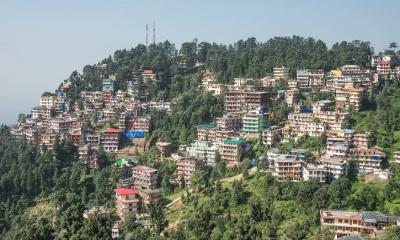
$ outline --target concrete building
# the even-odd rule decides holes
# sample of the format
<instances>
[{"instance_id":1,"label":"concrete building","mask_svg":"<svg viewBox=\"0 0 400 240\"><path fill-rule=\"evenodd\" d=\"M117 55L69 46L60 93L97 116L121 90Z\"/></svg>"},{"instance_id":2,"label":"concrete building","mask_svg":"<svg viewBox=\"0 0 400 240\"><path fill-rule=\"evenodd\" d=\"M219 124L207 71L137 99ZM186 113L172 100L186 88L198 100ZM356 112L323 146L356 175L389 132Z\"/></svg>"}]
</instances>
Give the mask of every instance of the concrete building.
<instances>
[{"instance_id":1,"label":"concrete building","mask_svg":"<svg viewBox=\"0 0 400 240\"><path fill-rule=\"evenodd\" d=\"M309 88L309 74L308 70L297 70L297 77L296 79L298 83L298 86L300 89Z\"/></svg>"},{"instance_id":2,"label":"concrete building","mask_svg":"<svg viewBox=\"0 0 400 240\"><path fill-rule=\"evenodd\" d=\"M197 126L197 139L203 141L212 141L212 139L215 139L215 134L217 130L216 126L212 124L202 124Z\"/></svg>"},{"instance_id":3,"label":"concrete building","mask_svg":"<svg viewBox=\"0 0 400 240\"><path fill-rule=\"evenodd\" d=\"M378 63L382 61L382 56L380 55L374 54L376 55L371 55L369 56L370 62L371 67L375 67L379 64Z\"/></svg>"},{"instance_id":4,"label":"concrete building","mask_svg":"<svg viewBox=\"0 0 400 240\"><path fill-rule=\"evenodd\" d=\"M277 126L270 126L272 127L268 127L265 131L264 129L262 136L264 145L270 148L274 145L279 142L279 140L282 135L282 128L281 128Z\"/></svg>"},{"instance_id":5,"label":"concrete building","mask_svg":"<svg viewBox=\"0 0 400 240\"><path fill-rule=\"evenodd\" d=\"M246 134L257 134L260 130L260 121L263 121L262 117L263 118L265 119L265 116L257 111L248 111L242 118L242 132Z\"/></svg>"},{"instance_id":6,"label":"concrete building","mask_svg":"<svg viewBox=\"0 0 400 240\"><path fill-rule=\"evenodd\" d=\"M378 63L377 68L377 73L380 75L389 75L391 74L391 70L390 61L382 61Z\"/></svg>"},{"instance_id":7,"label":"concrete building","mask_svg":"<svg viewBox=\"0 0 400 240\"><path fill-rule=\"evenodd\" d=\"M374 148L350 148L348 158L350 160L354 160L356 165L357 170L361 173L370 173L374 171L375 170L380 170L381 168L381 164L383 157L384 159L385 154L376 147L372 147Z\"/></svg>"},{"instance_id":8,"label":"concrete building","mask_svg":"<svg viewBox=\"0 0 400 240\"><path fill-rule=\"evenodd\" d=\"M399 225L398 216L389 216L385 215L380 212L372 212L368 211L358 212L349 211L333 210L320 210L320 221L321 227L329 227L335 234L335 238L338 238L351 235L367 235L371 237L376 238L379 232L385 229L386 227L394 225Z\"/></svg>"},{"instance_id":9,"label":"concrete building","mask_svg":"<svg viewBox=\"0 0 400 240\"><path fill-rule=\"evenodd\" d=\"M336 108L339 109L348 109L352 108L356 112L360 110L361 106L361 102L364 90L365 89L359 88L355 88L353 83L349 83L342 86L344 87L338 86L336 88L336 95L335 99L336 103Z\"/></svg>"},{"instance_id":10,"label":"concrete building","mask_svg":"<svg viewBox=\"0 0 400 240\"><path fill-rule=\"evenodd\" d=\"M47 108L53 108L55 105L55 101L54 103L55 96L51 96L53 95L49 96L42 96L40 99L40 106L43 106Z\"/></svg>"},{"instance_id":11,"label":"concrete building","mask_svg":"<svg viewBox=\"0 0 400 240\"><path fill-rule=\"evenodd\" d=\"M235 91L226 91L224 99L224 112L228 114L239 115L244 113L250 110L259 109L263 110L265 112L266 108L268 104L268 92L257 92Z\"/></svg>"},{"instance_id":12,"label":"concrete building","mask_svg":"<svg viewBox=\"0 0 400 240\"><path fill-rule=\"evenodd\" d=\"M105 92L111 92L111 93L115 91L114 81L113 81L109 79L103 79L102 82L102 91Z\"/></svg>"},{"instance_id":13,"label":"concrete building","mask_svg":"<svg viewBox=\"0 0 400 240\"><path fill-rule=\"evenodd\" d=\"M274 78L279 79L288 80L289 78L289 68L287 68L283 66L281 67L275 67L273 68L273 72Z\"/></svg>"},{"instance_id":14,"label":"concrete building","mask_svg":"<svg viewBox=\"0 0 400 240\"><path fill-rule=\"evenodd\" d=\"M116 212L119 218L123 221L126 215L130 214L135 216L138 212L139 205L139 199L137 193L134 189L124 188L116 188L118 189L114 189L115 195L116 208Z\"/></svg>"},{"instance_id":15,"label":"concrete building","mask_svg":"<svg viewBox=\"0 0 400 240\"><path fill-rule=\"evenodd\" d=\"M170 157L171 155L172 148L171 143L167 142L158 142L157 141L156 146L159 151L160 155L160 160L162 161L166 158Z\"/></svg>"},{"instance_id":16,"label":"concrete building","mask_svg":"<svg viewBox=\"0 0 400 240\"><path fill-rule=\"evenodd\" d=\"M307 163L303 165L302 174L302 176L303 180L307 181L311 179L316 179L320 181L318 182L325 183L327 179L326 174L325 166L321 164L315 164Z\"/></svg>"},{"instance_id":17,"label":"concrete building","mask_svg":"<svg viewBox=\"0 0 400 240\"><path fill-rule=\"evenodd\" d=\"M309 75L309 87L313 89L321 89L325 87L325 79L324 70L320 69L315 69L317 70L310 70L308 71Z\"/></svg>"},{"instance_id":18,"label":"concrete building","mask_svg":"<svg viewBox=\"0 0 400 240\"><path fill-rule=\"evenodd\" d=\"M144 70L142 74L141 75L144 83L147 84L157 81L157 73L156 75L155 71L151 70Z\"/></svg>"},{"instance_id":19,"label":"concrete building","mask_svg":"<svg viewBox=\"0 0 400 240\"><path fill-rule=\"evenodd\" d=\"M225 114L221 117L216 118L216 124L219 129L224 130L231 130L235 131L241 128L241 121L240 117L234 116L229 114Z\"/></svg>"},{"instance_id":20,"label":"concrete building","mask_svg":"<svg viewBox=\"0 0 400 240\"><path fill-rule=\"evenodd\" d=\"M193 157L199 159L203 159L206 165L210 166L214 166L215 162L216 154L218 151L218 149L216 145L212 144L207 141L196 140L196 141L189 146L186 151L189 157Z\"/></svg>"},{"instance_id":21,"label":"concrete building","mask_svg":"<svg viewBox=\"0 0 400 240\"><path fill-rule=\"evenodd\" d=\"M244 144L245 142L241 139L225 139L221 145L219 145L219 151L221 158L226 164L231 165L236 163L240 161L243 152Z\"/></svg>"},{"instance_id":22,"label":"concrete building","mask_svg":"<svg viewBox=\"0 0 400 240\"><path fill-rule=\"evenodd\" d=\"M138 165L132 168L132 174L133 184L136 186L144 187L148 189L155 189L157 184L158 173L157 169L141 165Z\"/></svg>"},{"instance_id":23,"label":"concrete building","mask_svg":"<svg viewBox=\"0 0 400 240\"><path fill-rule=\"evenodd\" d=\"M338 178L343 175L346 174L347 168L347 162L345 158L343 157L336 156L334 157L330 157L326 156L321 158L321 163L324 165L326 173L327 180L328 182Z\"/></svg>"},{"instance_id":24,"label":"concrete building","mask_svg":"<svg viewBox=\"0 0 400 240\"><path fill-rule=\"evenodd\" d=\"M144 188L138 187L140 188L135 188L135 189L144 208L147 208L150 203L155 203L159 201L161 196L160 195L160 191L156 189L152 189Z\"/></svg>"},{"instance_id":25,"label":"concrete building","mask_svg":"<svg viewBox=\"0 0 400 240\"><path fill-rule=\"evenodd\" d=\"M100 134L92 133L86 133L84 137L84 140L85 144L94 145L99 145L101 141L101 136Z\"/></svg>"},{"instance_id":26,"label":"concrete building","mask_svg":"<svg viewBox=\"0 0 400 240\"><path fill-rule=\"evenodd\" d=\"M150 119L146 117L143 117L139 118L134 118L132 124L131 130L136 131L138 131L149 132L150 126Z\"/></svg>"},{"instance_id":27,"label":"concrete building","mask_svg":"<svg viewBox=\"0 0 400 240\"><path fill-rule=\"evenodd\" d=\"M302 168L303 162L299 160L292 156L282 156L284 157L280 157L274 161L272 166L270 166L270 167L272 171L272 175L276 177L278 181L283 181L287 179L291 181L298 182L302 179Z\"/></svg>"},{"instance_id":28,"label":"concrete building","mask_svg":"<svg viewBox=\"0 0 400 240\"><path fill-rule=\"evenodd\" d=\"M191 186L190 179L194 172L203 168L204 164L202 160L197 158L185 157L187 158L183 158L178 161L177 162L177 171L178 179L183 186L189 187Z\"/></svg>"},{"instance_id":29,"label":"concrete building","mask_svg":"<svg viewBox=\"0 0 400 240\"><path fill-rule=\"evenodd\" d=\"M103 147L104 151L117 151L119 146L120 136L120 131L119 129L109 128L102 133L101 134L101 144Z\"/></svg>"},{"instance_id":30,"label":"concrete building","mask_svg":"<svg viewBox=\"0 0 400 240\"><path fill-rule=\"evenodd\" d=\"M299 94L299 90L297 89L289 89L285 91L285 100L288 106L291 107L297 103L298 102Z\"/></svg>"}]
</instances>

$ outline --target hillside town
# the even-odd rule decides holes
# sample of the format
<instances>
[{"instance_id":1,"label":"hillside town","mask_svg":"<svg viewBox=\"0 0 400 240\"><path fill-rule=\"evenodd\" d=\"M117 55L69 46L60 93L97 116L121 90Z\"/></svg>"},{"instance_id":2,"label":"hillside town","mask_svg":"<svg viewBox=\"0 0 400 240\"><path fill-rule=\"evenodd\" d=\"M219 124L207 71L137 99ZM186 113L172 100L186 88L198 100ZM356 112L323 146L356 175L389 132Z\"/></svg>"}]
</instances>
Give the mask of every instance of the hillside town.
<instances>
[{"instance_id":1,"label":"hillside town","mask_svg":"<svg viewBox=\"0 0 400 240\"><path fill-rule=\"evenodd\" d=\"M171 161L176 162L176 170L168 181L178 184L182 188L192 189L191 175L205 167L213 167L221 161L228 166L247 164L253 168L256 162L264 161L266 166L262 171L269 172L279 181L290 181L297 182L316 179L322 183L328 183L352 171L362 177L376 179L388 179L392 175L382 164L389 159L379 147L374 145L369 132L362 132L346 127L350 113L362 110L369 96L380 93L383 82L398 78L400 74L399 60L394 55L370 55L368 68L355 65L347 65L327 72L322 69L290 69L284 66L275 66L273 74L259 79L239 77L232 79L231 84L218 83L211 73L204 69L200 89L224 98L223 113L212 122L199 123L196 129L198 139L185 145L176 146L172 143L160 140L154 143L157 150L156 162ZM108 189L115 193L115 213L117 217L113 229L113 238L119 238L119 227L127 215L135 215L142 226L149 227L147 217L149 204L160 201L162 196L158 182L158 169L136 163L135 158L149 148L148 133L155 130L151 124L151 113L156 111L172 115L171 106L175 103L164 101L142 101L137 84L141 83L146 87L159 82L159 73L150 69L144 69L134 75L136 81L129 82L126 90L116 87L116 75L100 76L101 91L83 91L79 93L79 101L72 102L64 93L74 84L64 80L55 91L43 93L36 106L10 130L14 139L23 139L35 145L41 146L42 151L51 150L62 142L72 142L79 150L79 157L83 170L89 172L99 168L102 163L102 154L113 155L115 159L113 163L115 169L128 169L129 174L119 178L118 182L114 189ZM400 224L400 217L388 216L378 212L350 212L346 210L320 210L321 225L333 226L336 238L360 233L374 236L387 226ZM277 118L278 113L273 107L275 102L282 102L288 107L287 117ZM324 142L318 150L298 146L311 139L317 139ZM266 154L248 157L256 143L262 144ZM391 160L400 164L400 151L395 151ZM85 81L85 75L78 74L78 81ZM96 209L89 209L85 213L86 217ZM98 64L97 68L106 68L105 64ZM109 210L103 206L97 206L105 211ZM319 94L319 98L313 97L315 93ZM297 73L291 77L290 71Z\"/></svg>"}]
</instances>

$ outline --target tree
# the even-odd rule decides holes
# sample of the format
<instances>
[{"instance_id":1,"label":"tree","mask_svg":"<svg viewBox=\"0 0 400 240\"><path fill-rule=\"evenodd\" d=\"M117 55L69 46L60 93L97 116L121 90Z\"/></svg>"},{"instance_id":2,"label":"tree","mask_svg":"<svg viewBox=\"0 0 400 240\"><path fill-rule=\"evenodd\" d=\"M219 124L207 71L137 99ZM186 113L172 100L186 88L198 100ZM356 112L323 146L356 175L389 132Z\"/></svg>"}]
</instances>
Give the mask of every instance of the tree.
<instances>
[{"instance_id":1,"label":"tree","mask_svg":"<svg viewBox=\"0 0 400 240\"><path fill-rule=\"evenodd\" d=\"M195 170L190 178L190 181L192 188L199 192L205 184L206 182L205 176L205 172L204 171L196 170L196 172Z\"/></svg>"},{"instance_id":2,"label":"tree","mask_svg":"<svg viewBox=\"0 0 400 240\"><path fill-rule=\"evenodd\" d=\"M167 225L167 222L164 215L163 208L159 203L150 203L148 206L149 213L150 217L150 221L154 227L154 231L158 236Z\"/></svg>"},{"instance_id":3,"label":"tree","mask_svg":"<svg viewBox=\"0 0 400 240\"><path fill-rule=\"evenodd\" d=\"M126 234L126 233L130 233L134 231L137 227L136 219L135 215L131 214L127 214L125 217L121 227L122 231Z\"/></svg>"},{"instance_id":4,"label":"tree","mask_svg":"<svg viewBox=\"0 0 400 240\"><path fill-rule=\"evenodd\" d=\"M231 198L231 202L233 206L235 206L244 202L245 198L245 195L243 187L241 181L234 180L232 184Z\"/></svg>"},{"instance_id":5,"label":"tree","mask_svg":"<svg viewBox=\"0 0 400 240\"><path fill-rule=\"evenodd\" d=\"M386 228L383 232L380 238L378 239L383 240L400 240L400 226L391 226L387 228Z\"/></svg>"},{"instance_id":6,"label":"tree","mask_svg":"<svg viewBox=\"0 0 400 240\"><path fill-rule=\"evenodd\" d=\"M398 48L398 44L395 42L391 42L389 45L389 49L393 50L394 51Z\"/></svg>"},{"instance_id":7,"label":"tree","mask_svg":"<svg viewBox=\"0 0 400 240\"><path fill-rule=\"evenodd\" d=\"M106 240L111 238L111 234L112 220L111 215L107 214L97 213L90 215L83 223L82 229L79 233L80 239L97 239L101 240L102 239Z\"/></svg>"}]
</instances>

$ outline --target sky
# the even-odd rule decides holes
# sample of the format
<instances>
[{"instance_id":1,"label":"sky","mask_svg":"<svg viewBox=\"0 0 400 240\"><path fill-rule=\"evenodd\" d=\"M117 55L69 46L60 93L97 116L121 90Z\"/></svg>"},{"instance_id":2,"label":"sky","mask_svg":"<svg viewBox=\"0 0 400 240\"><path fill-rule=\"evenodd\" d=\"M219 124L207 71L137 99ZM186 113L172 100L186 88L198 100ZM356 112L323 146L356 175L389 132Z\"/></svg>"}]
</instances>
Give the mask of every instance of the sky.
<instances>
[{"instance_id":1,"label":"sky","mask_svg":"<svg viewBox=\"0 0 400 240\"><path fill-rule=\"evenodd\" d=\"M29 113L31 108L38 105L41 92L52 91L75 70L81 71L86 64L94 64L113 53L116 49L130 48L145 42L145 24L151 26L154 20L156 27L156 42L168 40L179 46L182 42L191 41L196 38L200 41L223 43L229 44L241 39L253 37L262 42L276 36L284 36L299 35L323 40L329 46L338 41L351 41L355 39L370 41L376 51L383 51L391 41L400 42L400 31L396 30L396 18L400 4L399 0L337 0L333 1L323 0L254 0L250 1L228 0L107 0L0 0L0 123L11 124L16 122L18 113Z\"/></svg>"}]
</instances>

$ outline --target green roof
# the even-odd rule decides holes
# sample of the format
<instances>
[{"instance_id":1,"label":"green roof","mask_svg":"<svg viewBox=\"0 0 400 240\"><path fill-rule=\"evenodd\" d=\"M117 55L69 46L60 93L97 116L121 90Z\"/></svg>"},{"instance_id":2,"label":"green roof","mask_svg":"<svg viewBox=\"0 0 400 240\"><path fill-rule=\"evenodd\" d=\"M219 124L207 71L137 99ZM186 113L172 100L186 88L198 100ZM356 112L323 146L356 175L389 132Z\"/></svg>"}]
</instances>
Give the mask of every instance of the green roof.
<instances>
[{"instance_id":1,"label":"green roof","mask_svg":"<svg viewBox=\"0 0 400 240\"><path fill-rule=\"evenodd\" d=\"M242 139L224 139L223 143L226 144L243 144L245 141Z\"/></svg>"},{"instance_id":2,"label":"green roof","mask_svg":"<svg viewBox=\"0 0 400 240\"><path fill-rule=\"evenodd\" d=\"M131 160L127 159L121 159L117 160L114 164L114 166L116 166L120 168L124 167L125 166L131 166Z\"/></svg>"},{"instance_id":3,"label":"green roof","mask_svg":"<svg viewBox=\"0 0 400 240\"><path fill-rule=\"evenodd\" d=\"M213 124L202 124L198 125L198 128L213 128L217 127Z\"/></svg>"}]
</instances>

